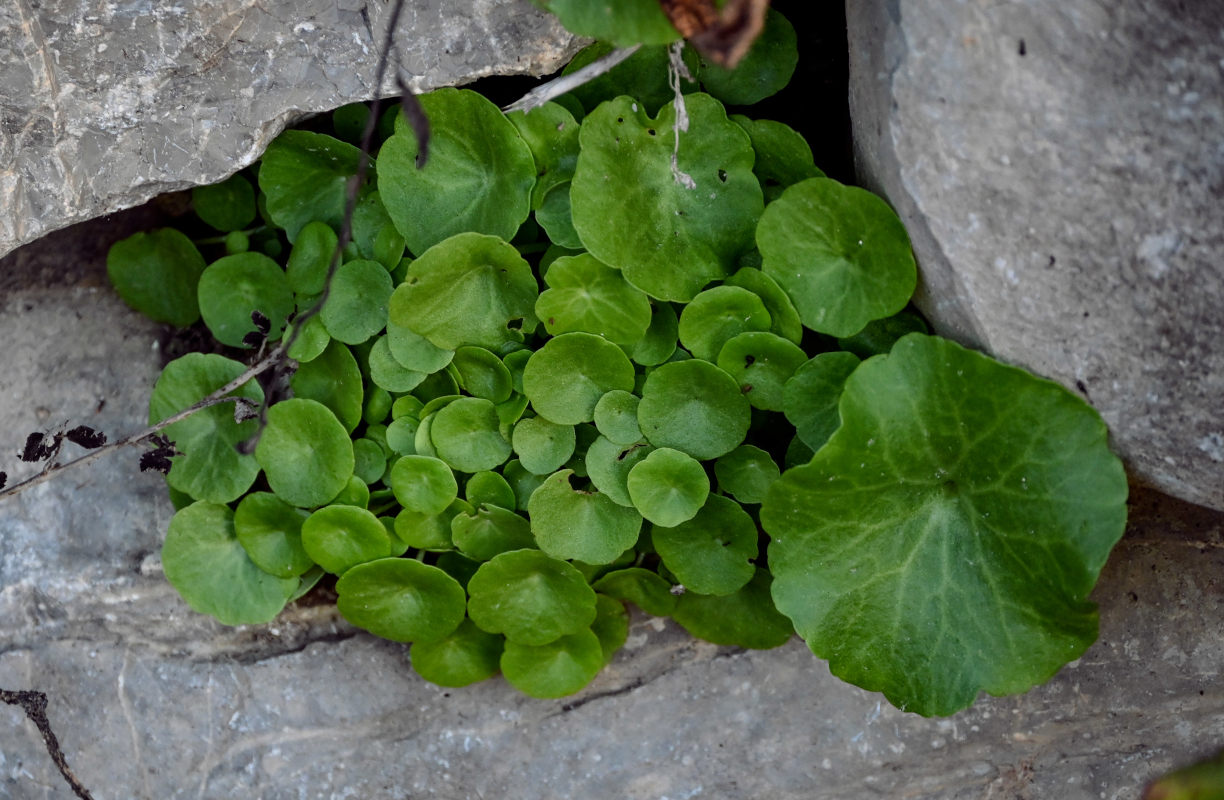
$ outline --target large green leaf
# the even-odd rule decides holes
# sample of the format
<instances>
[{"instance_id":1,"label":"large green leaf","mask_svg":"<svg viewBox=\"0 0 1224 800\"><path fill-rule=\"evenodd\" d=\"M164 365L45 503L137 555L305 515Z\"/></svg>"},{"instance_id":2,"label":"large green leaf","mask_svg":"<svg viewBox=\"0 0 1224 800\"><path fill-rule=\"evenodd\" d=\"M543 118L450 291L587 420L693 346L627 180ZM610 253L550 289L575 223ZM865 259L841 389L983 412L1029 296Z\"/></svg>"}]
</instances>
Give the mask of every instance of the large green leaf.
<instances>
[{"instance_id":1,"label":"large green leaf","mask_svg":"<svg viewBox=\"0 0 1224 800\"><path fill-rule=\"evenodd\" d=\"M492 102L473 91L450 88L433 91L419 99L432 128L428 163L418 169L416 135L404 118L397 118L395 133L381 149L378 167L380 197L385 208L415 256L456 233L473 232L494 235L509 240L528 215L536 173L532 152L512 124Z\"/></svg>"},{"instance_id":2,"label":"large green leaf","mask_svg":"<svg viewBox=\"0 0 1224 800\"><path fill-rule=\"evenodd\" d=\"M599 492L575 491L570 484L571 470L557 471L533 492L528 503L531 530L541 549L556 558L577 560L590 564L608 564L637 541L643 518L635 510L617 504Z\"/></svg>"},{"instance_id":3,"label":"large green leaf","mask_svg":"<svg viewBox=\"0 0 1224 800\"><path fill-rule=\"evenodd\" d=\"M571 331L582 331L599 335L617 344L632 347L644 337L651 320L651 308L647 295L626 281L621 272L605 265L592 256L586 253L576 256L559 258L551 264L545 278L548 287L536 301L535 311L549 334L556 335Z\"/></svg>"},{"instance_id":4,"label":"large green leaf","mask_svg":"<svg viewBox=\"0 0 1224 800\"><path fill-rule=\"evenodd\" d=\"M580 134L581 148L571 190L573 224L587 250L602 262L622 270L628 282L658 299L690 301L706 283L732 273L738 255L752 246L752 234L763 207L762 189L752 170L754 155L748 135L727 117L722 105L706 94L692 94L685 99L691 128L680 136L678 168L696 184L690 189L673 172L675 107L669 103L654 120L633 99L621 96L600 106L583 121Z\"/></svg>"},{"instance_id":5,"label":"large green leaf","mask_svg":"<svg viewBox=\"0 0 1224 800\"><path fill-rule=\"evenodd\" d=\"M289 314L294 310L293 295L284 271L274 260L260 253L248 252L223 257L209 265L200 276L197 291L200 312L206 325L217 340L232 347L250 347L243 338L257 330L252 318L253 311L266 316L271 324L269 338L274 340L280 337Z\"/></svg>"},{"instance_id":6,"label":"large green leaf","mask_svg":"<svg viewBox=\"0 0 1224 800\"><path fill-rule=\"evenodd\" d=\"M1079 656L1096 637L1098 615L1087 597L1110 550L1124 531L1127 484L1120 461L1108 450L1106 429L1096 412L1061 387L938 338L913 333L900 340L889 355L866 360L848 379L840 402L841 425L808 465L790 470L771 487L760 517L772 540L769 550L774 599L815 653L829 659L833 673L866 689L882 691L893 704L925 715L949 714L970 704L980 691L1001 694L1023 691L1053 675L1065 663Z\"/></svg>"},{"instance_id":7,"label":"large green leaf","mask_svg":"<svg viewBox=\"0 0 1224 800\"><path fill-rule=\"evenodd\" d=\"M282 133L267 149L260 164L258 183L266 199L268 216L285 231L292 242L302 227L313 221L323 221L335 229L341 228L347 197L349 179L356 174L360 152L356 147L324 134L293 130Z\"/></svg>"},{"instance_id":8,"label":"large green leaf","mask_svg":"<svg viewBox=\"0 0 1224 800\"><path fill-rule=\"evenodd\" d=\"M464 619L464 592L460 584L441 569L411 559L385 558L357 565L346 571L336 584L338 609L349 622L384 638L400 642L437 641L452 634Z\"/></svg>"},{"instance_id":9,"label":"large green leaf","mask_svg":"<svg viewBox=\"0 0 1224 800\"><path fill-rule=\"evenodd\" d=\"M573 565L532 549L503 552L479 567L468 583L469 600L468 615L481 629L491 633L504 633L509 640L532 646L545 644L587 628L595 619L596 596L582 575Z\"/></svg>"},{"instance_id":10,"label":"large green leaf","mask_svg":"<svg viewBox=\"0 0 1224 800\"><path fill-rule=\"evenodd\" d=\"M126 303L155 321L183 327L193 324L200 316L197 299L197 284L205 266L204 258L186 235L176 229L162 229L146 233L138 233L113 244L107 254L107 271L113 286Z\"/></svg>"},{"instance_id":11,"label":"large green leaf","mask_svg":"<svg viewBox=\"0 0 1224 800\"><path fill-rule=\"evenodd\" d=\"M355 467L355 460L352 444L347 432L331 410L315 400L295 398L280 402L267 410L267 422L255 450L255 456L275 494L290 504L301 507L319 506L331 500L346 487Z\"/></svg>"}]
</instances>

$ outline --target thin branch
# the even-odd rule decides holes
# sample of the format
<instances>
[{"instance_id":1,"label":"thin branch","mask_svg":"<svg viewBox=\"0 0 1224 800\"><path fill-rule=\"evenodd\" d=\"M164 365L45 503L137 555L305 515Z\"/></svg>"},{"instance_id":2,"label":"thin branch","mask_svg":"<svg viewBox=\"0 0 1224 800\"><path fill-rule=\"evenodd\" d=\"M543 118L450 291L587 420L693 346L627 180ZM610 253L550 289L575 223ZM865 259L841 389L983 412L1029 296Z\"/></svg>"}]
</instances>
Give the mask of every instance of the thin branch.
<instances>
[{"instance_id":1,"label":"thin branch","mask_svg":"<svg viewBox=\"0 0 1224 800\"><path fill-rule=\"evenodd\" d=\"M528 112L607 73L636 52L641 45L635 45L628 48L618 49L578 70L567 75L563 75L535 88L513 103L503 108L505 112L521 111Z\"/></svg>"},{"instance_id":2,"label":"thin branch","mask_svg":"<svg viewBox=\"0 0 1224 800\"><path fill-rule=\"evenodd\" d=\"M52 729L46 714L47 698L44 693L35 691L15 691L0 689L0 702L21 707L29 720L36 726L43 739L48 753L64 778L78 798L82 800L93 800L92 796L76 777L68 765L57 738Z\"/></svg>"},{"instance_id":3,"label":"thin branch","mask_svg":"<svg viewBox=\"0 0 1224 800\"><path fill-rule=\"evenodd\" d=\"M38 485L68 469L86 465L115 450L147 441L166 428L206 408L225 402L237 401L242 398L226 396L257 376L283 362L284 345L274 349L266 356L237 377L195 404L147 428L93 450L75 459L54 465L32 477L0 490L0 500Z\"/></svg>"}]
</instances>

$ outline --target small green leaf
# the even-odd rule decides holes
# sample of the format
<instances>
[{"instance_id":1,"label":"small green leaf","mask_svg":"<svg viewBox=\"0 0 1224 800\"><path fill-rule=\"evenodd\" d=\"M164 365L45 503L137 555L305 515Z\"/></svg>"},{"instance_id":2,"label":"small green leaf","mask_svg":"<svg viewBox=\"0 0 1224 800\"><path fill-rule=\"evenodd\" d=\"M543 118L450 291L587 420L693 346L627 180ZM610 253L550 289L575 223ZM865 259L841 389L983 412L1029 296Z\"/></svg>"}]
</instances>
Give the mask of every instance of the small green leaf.
<instances>
[{"instance_id":1,"label":"small green leaf","mask_svg":"<svg viewBox=\"0 0 1224 800\"><path fill-rule=\"evenodd\" d=\"M371 484L381 479L386 469L386 458L381 447L375 442L366 438L353 440L353 444L355 461L354 474L367 484Z\"/></svg>"},{"instance_id":2,"label":"small green leaf","mask_svg":"<svg viewBox=\"0 0 1224 800\"><path fill-rule=\"evenodd\" d=\"M573 221L571 191L572 186L571 182L565 182L550 189L543 197L539 205L535 210L535 220L547 235L549 240L561 247L573 250L582 250L582 241L574 227Z\"/></svg>"},{"instance_id":3,"label":"small green leaf","mask_svg":"<svg viewBox=\"0 0 1224 800\"><path fill-rule=\"evenodd\" d=\"M641 527L641 515L632 509L618 505L599 492L575 491L570 484L571 469L553 473L531 496L527 508L531 521L531 530L541 550L557 558L578 560L590 564L609 564L637 541Z\"/></svg>"},{"instance_id":4,"label":"small green leaf","mask_svg":"<svg viewBox=\"0 0 1224 800\"><path fill-rule=\"evenodd\" d=\"M768 570L757 568L755 575L742 589L730 595L712 596L688 592L680 596L672 617L692 635L719 645L737 646L755 649L770 649L785 644L794 631L789 619L777 611L770 596L771 577Z\"/></svg>"},{"instance_id":5,"label":"small green leaf","mask_svg":"<svg viewBox=\"0 0 1224 800\"><path fill-rule=\"evenodd\" d=\"M493 403L484 399L472 397L461 397L448 404L434 415L429 435L440 459L458 471L472 473L495 468L505 462L511 453L511 443L500 433L500 422Z\"/></svg>"},{"instance_id":6,"label":"small green leaf","mask_svg":"<svg viewBox=\"0 0 1224 800\"><path fill-rule=\"evenodd\" d=\"M730 453L718 459L714 466L719 489L735 497L740 503L759 504L765 499L768 489L780 475L780 469L767 452L751 445L741 445Z\"/></svg>"},{"instance_id":7,"label":"small green leaf","mask_svg":"<svg viewBox=\"0 0 1224 800\"><path fill-rule=\"evenodd\" d=\"M268 214L276 225L285 229L290 241L295 241L298 232L311 221L321 221L338 230L342 224L349 180L356 174L360 153L358 148L326 135L304 131L291 130L284 132L269 145L260 164L258 183L265 198Z\"/></svg>"},{"instance_id":8,"label":"small green leaf","mask_svg":"<svg viewBox=\"0 0 1224 800\"><path fill-rule=\"evenodd\" d=\"M422 455L405 455L397 460L390 473L390 486L395 494L396 499L405 509L425 515L439 514L457 498L458 484L450 467L442 460Z\"/></svg>"},{"instance_id":9,"label":"small green leaf","mask_svg":"<svg viewBox=\"0 0 1224 800\"><path fill-rule=\"evenodd\" d=\"M617 444L627 445L641 441L642 435L637 419L637 412L640 399L629 391L614 390L604 394L597 403L594 412L594 421L602 436Z\"/></svg>"},{"instance_id":10,"label":"small green leaf","mask_svg":"<svg viewBox=\"0 0 1224 800\"><path fill-rule=\"evenodd\" d=\"M530 472L540 475L548 475L564 465L574 453L576 440L574 425L558 425L540 417L531 417L519 421L514 428L512 440L513 450L518 455L521 465Z\"/></svg>"},{"instance_id":11,"label":"small green leaf","mask_svg":"<svg viewBox=\"0 0 1224 800\"><path fill-rule=\"evenodd\" d=\"M632 361L643 366L655 366L665 362L676 352L678 337L678 319L674 309L669 302L656 302L652 309L651 322L644 336L634 347L631 353Z\"/></svg>"},{"instance_id":12,"label":"small green leaf","mask_svg":"<svg viewBox=\"0 0 1224 800\"><path fill-rule=\"evenodd\" d=\"M251 347L243 341L247 334L257 331L251 314L257 310L271 321L271 331L268 338L274 340L280 337L288 317L294 311L294 300L284 272L278 264L266 255L249 252L221 258L209 265L200 276L197 291L200 313L213 336L219 341L232 347Z\"/></svg>"},{"instance_id":13,"label":"small green leaf","mask_svg":"<svg viewBox=\"0 0 1224 800\"><path fill-rule=\"evenodd\" d=\"M521 329L533 327L536 323L533 309L537 295L537 284L529 266L513 246L498 238L474 233L462 233L444 241L424 253L410 265L404 282L393 293L390 305L390 320L393 325L409 329L445 352L463 345L477 345L496 352L504 343L522 340ZM399 354L392 340L393 354L406 366L426 372Z\"/></svg>"},{"instance_id":14,"label":"small green leaf","mask_svg":"<svg viewBox=\"0 0 1224 800\"><path fill-rule=\"evenodd\" d=\"M370 378L379 387L387 391L402 392L411 391L420 385L428 377L427 373L406 368L392 355L390 344L391 336L379 336L370 348L368 359Z\"/></svg>"},{"instance_id":15,"label":"small green leaf","mask_svg":"<svg viewBox=\"0 0 1224 800\"><path fill-rule=\"evenodd\" d=\"M744 395L753 407L770 411L782 411L784 406L783 393L785 383L808 358L801 348L788 340L769 332L746 332L737 335L724 344L718 355L717 364L739 384Z\"/></svg>"},{"instance_id":16,"label":"small green leaf","mask_svg":"<svg viewBox=\"0 0 1224 800\"><path fill-rule=\"evenodd\" d=\"M790 298L774 280L756 267L743 267L724 281L725 285L746 289L759 297L763 303L770 317L770 331L796 344L801 344L803 328L799 315Z\"/></svg>"},{"instance_id":17,"label":"small green leaf","mask_svg":"<svg viewBox=\"0 0 1224 800\"><path fill-rule=\"evenodd\" d=\"M431 682L444 687L459 688L484 680L497 673L504 644L503 637L482 631L468 619L464 619L457 629L446 637L431 642L415 642L410 649L411 666L420 676Z\"/></svg>"},{"instance_id":18,"label":"small green leaf","mask_svg":"<svg viewBox=\"0 0 1224 800\"><path fill-rule=\"evenodd\" d=\"M679 319L678 330L680 342L695 357L711 362L715 361L724 343L740 333L747 331L769 331L771 323L771 318L760 297L745 289L724 285L703 291L684 307Z\"/></svg>"},{"instance_id":19,"label":"small green leaf","mask_svg":"<svg viewBox=\"0 0 1224 800\"><path fill-rule=\"evenodd\" d=\"M591 681L606 664L601 640L589 628L542 645L530 645L508 639L499 665L508 683L529 696L544 699L562 697L578 691Z\"/></svg>"},{"instance_id":20,"label":"small green leaf","mask_svg":"<svg viewBox=\"0 0 1224 800\"><path fill-rule=\"evenodd\" d=\"M465 489L465 499L474 506L478 506L483 503L514 511L516 504L516 498L513 488L502 475L491 471L482 471L472 475L468 480Z\"/></svg>"},{"instance_id":21,"label":"small green leaf","mask_svg":"<svg viewBox=\"0 0 1224 800\"><path fill-rule=\"evenodd\" d=\"M783 189L808 178L827 176L815 165L810 147L801 134L783 123L770 120L753 120L741 115L732 115L731 119L742 127L749 134L756 156L753 169L765 192L767 203L772 201Z\"/></svg>"},{"instance_id":22,"label":"small green leaf","mask_svg":"<svg viewBox=\"0 0 1224 800\"><path fill-rule=\"evenodd\" d=\"M216 184L193 187L192 192L192 201L195 212L205 223L222 232L239 231L253 222L257 214L257 210L254 190L249 181L240 174L235 174Z\"/></svg>"},{"instance_id":23,"label":"small green leaf","mask_svg":"<svg viewBox=\"0 0 1224 800\"><path fill-rule=\"evenodd\" d=\"M235 500L248 490L259 474L259 465L251 455L238 453L236 446L258 432L255 419L235 424L233 404L223 403L202 410L166 428L164 433L183 455L173 457L167 480L171 487L196 499L225 503ZM245 371L244 364L213 354L192 353L170 362L158 378L150 398L149 425L155 424L195 404L235 379ZM261 404L265 396L258 383L252 380L230 394Z\"/></svg>"},{"instance_id":24,"label":"small green leaf","mask_svg":"<svg viewBox=\"0 0 1224 800\"><path fill-rule=\"evenodd\" d=\"M604 664L610 663L616 652L627 642L629 623L628 613L623 603L609 596L599 594L597 598L597 614L591 628L598 638L602 649Z\"/></svg>"},{"instance_id":25,"label":"small green leaf","mask_svg":"<svg viewBox=\"0 0 1224 800\"><path fill-rule=\"evenodd\" d=\"M111 245L107 257L107 270L110 281L123 300L130 306L153 320L183 328L195 323L200 317L197 295L198 283L206 263L190 239L176 229L161 229L146 233L137 233Z\"/></svg>"},{"instance_id":26,"label":"small green leaf","mask_svg":"<svg viewBox=\"0 0 1224 800\"><path fill-rule=\"evenodd\" d=\"M377 261L353 260L339 266L332 279L329 295L319 314L331 337L347 344L360 344L383 330L387 323L389 301L393 288L391 278L386 269Z\"/></svg>"},{"instance_id":27,"label":"small green leaf","mask_svg":"<svg viewBox=\"0 0 1224 800\"><path fill-rule=\"evenodd\" d=\"M644 385L638 414L639 424L648 441L656 447L670 447L701 460L713 459L726 454L743 442L750 422L750 406L734 379L724 371L705 361L693 359L663 364L650 374Z\"/></svg>"},{"instance_id":28,"label":"small green leaf","mask_svg":"<svg viewBox=\"0 0 1224 800\"><path fill-rule=\"evenodd\" d=\"M290 386L295 397L318 401L329 408L350 434L362 420L362 378L360 369L349 348L333 340L321 355L299 367L290 379Z\"/></svg>"},{"instance_id":29,"label":"small green leaf","mask_svg":"<svg viewBox=\"0 0 1224 800\"><path fill-rule=\"evenodd\" d=\"M226 625L256 624L270 621L279 613L300 582L295 578L278 578L258 568L250 559L235 535L232 510L223 505L201 501L182 509L171 520L162 549L162 563L167 579L195 611L213 616Z\"/></svg>"},{"instance_id":30,"label":"small green leaf","mask_svg":"<svg viewBox=\"0 0 1224 800\"><path fill-rule=\"evenodd\" d=\"M676 607L677 597L670 592L671 586L655 572L638 567L629 568L610 572L599 578L592 586L598 593L611 596L621 600L633 603L645 612L654 616L670 616Z\"/></svg>"},{"instance_id":31,"label":"small green leaf","mask_svg":"<svg viewBox=\"0 0 1224 800\"><path fill-rule=\"evenodd\" d=\"M438 514L424 514L408 510L401 511L396 517L394 529L397 537L412 547L422 550L436 552L454 550L451 523L456 515L473 511L472 507L463 500L455 500Z\"/></svg>"},{"instance_id":32,"label":"small green leaf","mask_svg":"<svg viewBox=\"0 0 1224 800\"><path fill-rule=\"evenodd\" d=\"M893 315L905 306L916 287L916 265L903 224L884 201L870 192L825 178L811 178L789 187L762 215L757 230L757 243L763 259L762 268L789 294L807 328L844 338L860 332L869 321Z\"/></svg>"},{"instance_id":33,"label":"small green leaf","mask_svg":"<svg viewBox=\"0 0 1224 800\"><path fill-rule=\"evenodd\" d=\"M509 399L513 390L512 376L502 361L495 354L484 348L471 346L463 346L456 349L452 362L461 388L474 397L486 399L496 404Z\"/></svg>"},{"instance_id":34,"label":"small green leaf","mask_svg":"<svg viewBox=\"0 0 1224 800\"><path fill-rule=\"evenodd\" d=\"M589 478L598 490L619 505L629 507L634 505L628 490L627 482L629 471L655 449L644 442L627 445L617 444L600 435L588 448L585 461Z\"/></svg>"},{"instance_id":35,"label":"small green leaf","mask_svg":"<svg viewBox=\"0 0 1224 800\"><path fill-rule=\"evenodd\" d=\"M524 370L523 378L524 392L539 415L557 424L570 425L592 421L597 401L607 392L618 389L631 390L634 384L634 368L620 348L601 337L589 333L573 332L554 337L532 355Z\"/></svg>"},{"instance_id":36,"label":"small green leaf","mask_svg":"<svg viewBox=\"0 0 1224 800\"><path fill-rule=\"evenodd\" d=\"M557 103L549 102L528 112L517 111L506 115L531 150L536 169L536 180L532 193L532 208L538 208L549 189L572 180L579 150L579 124L570 112Z\"/></svg>"},{"instance_id":37,"label":"small green leaf","mask_svg":"<svg viewBox=\"0 0 1224 800\"><path fill-rule=\"evenodd\" d=\"M381 521L368 510L349 505L330 505L314 511L301 526L302 545L313 560L330 573L341 575L356 565L387 557L391 551L391 541Z\"/></svg>"},{"instance_id":38,"label":"small green leaf","mask_svg":"<svg viewBox=\"0 0 1224 800\"><path fill-rule=\"evenodd\" d=\"M293 339L295 323L287 324L284 335L284 342L292 342L288 348L288 356L301 364L310 362L324 352L331 339L318 316L314 315L310 317L302 329L300 335Z\"/></svg>"},{"instance_id":39,"label":"small green leaf","mask_svg":"<svg viewBox=\"0 0 1224 800\"><path fill-rule=\"evenodd\" d=\"M697 75L703 89L727 105L751 105L775 94L789 83L798 62L797 35L791 23L776 10L770 9L767 13L764 26L746 55L733 70L713 64L703 63Z\"/></svg>"},{"instance_id":40,"label":"small green leaf","mask_svg":"<svg viewBox=\"0 0 1224 800\"><path fill-rule=\"evenodd\" d=\"M294 398L273 405L267 412L267 422L255 450L255 458L263 469L271 489L286 502L299 507L315 507L328 502L344 489L353 473L355 462L351 440L344 428L329 408L313 400Z\"/></svg>"},{"instance_id":41,"label":"small green leaf","mask_svg":"<svg viewBox=\"0 0 1224 800\"><path fill-rule=\"evenodd\" d=\"M324 222L314 221L307 224L300 230L293 244L286 267L286 275L289 285L294 293L304 296L316 296L323 292L329 268L337 247L338 238L334 230Z\"/></svg>"},{"instance_id":42,"label":"small green leaf","mask_svg":"<svg viewBox=\"0 0 1224 800\"><path fill-rule=\"evenodd\" d=\"M509 241L528 215L536 168L532 153L513 125L492 102L472 90L440 89L420 97L420 104L431 126L428 162L418 169L416 134L404 119L396 118L396 132L383 146L379 154L378 175L382 203L414 255L421 255L432 246L458 233L469 232L493 235Z\"/></svg>"},{"instance_id":43,"label":"small green leaf","mask_svg":"<svg viewBox=\"0 0 1224 800\"><path fill-rule=\"evenodd\" d=\"M651 306L645 293L630 285L619 271L605 265L590 255L585 253L577 256L558 258L550 267L545 279L548 287L536 301L535 311L548 333L554 336L571 331L581 331L602 336L610 341L627 347L634 346L645 335L651 319Z\"/></svg>"},{"instance_id":44,"label":"small green leaf","mask_svg":"<svg viewBox=\"0 0 1224 800\"><path fill-rule=\"evenodd\" d=\"M753 520L734 500L712 494L694 517L673 527L652 527L652 543L665 565L688 590L707 595L728 595L741 589L754 575L753 561L757 556L758 530Z\"/></svg>"},{"instance_id":45,"label":"small green leaf","mask_svg":"<svg viewBox=\"0 0 1224 800\"><path fill-rule=\"evenodd\" d=\"M786 417L795 427L798 437L813 453L821 448L841 423L838 406L846 380L861 364L857 356L846 352L821 353L798 368L783 387L783 410Z\"/></svg>"},{"instance_id":46,"label":"small green leaf","mask_svg":"<svg viewBox=\"0 0 1224 800\"><path fill-rule=\"evenodd\" d=\"M693 94L685 98L692 132L681 135L677 168L696 183L691 189L673 175L675 104L668 104L654 120L634 101L624 96L603 104L585 119L580 132L581 150L571 190L574 226L587 250L605 264L622 270L627 281L656 298L688 302L707 282L729 275L739 254L752 246L751 235L764 204L760 185L751 170L754 156L747 134L727 117L720 103L707 95Z\"/></svg>"},{"instance_id":47,"label":"small green leaf","mask_svg":"<svg viewBox=\"0 0 1224 800\"><path fill-rule=\"evenodd\" d=\"M336 583L338 610L349 622L378 636L398 642L438 641L452 634L464 619L464 591L457 581L442 570L410 559L386 558L358 565L347 571Z\"/></svg>"},{"instance_id":48,"label":"small green leaf","mask_svg":"<svg viewBox=\"0 0 1224 800\"><path fill-rule=\"evenodd\" d=\"M1024 691L1081 654L1097 635L1097 611L1087 599L1103 563L1125 527L1127 482L1119 460L1108 449L1106 427L1094 410L1062 387L941 339L910 333L886 355L867 360L847 379L840 403L841 425L809 465L789 470L771 488L760 517L772 540L768 553L775 600L816 654L829 658L832 673L869 690L882 691L891 702L924 715L949 714L970 704L981 690L997 695Z\"/></svg>"},{"instance_id":49,"label":"small green leaf","mask_svg":"<svg viewBox=\"0 0 1224 800\"><path fill-rule=\"evenodd\" d=\"M405 369L428 375L446 367L455 356L455 350L445 350L436 346L423 336L395 322L394 311L395 297L400 296L398 290L392 297L392 317L387 326L387 345L392 357Z\"/></svg>"},{"instance_id":50,"label":"small green leaf","mask_svg":"<svg viewBox=\"0 0 1224 800\"><path fill-rule=\"evenodd\" d=\"M542 645L588 628L595 618L595 594L579 571L571 565L537 550L525 549L500 554L479 568L468 584L469 599L468 614L480 628L491 633L504 633L509 640L527 645Z\"/></svg>"},{"instance_id":51,"label":"small green leaf","mask_svg":"<svg viewBox=\"0 0 1224 800\"><path fill-rule=\"evenodd\" d=\"M527 520L513 511L496 506L482 505L469 512L461 512L451 519L451 534L454 545L467 556L478 561L487 561L504 552L536 547L536 543Z\"/></svg>"},{"instance_id":52,"label":"small green leaf","mask_svg":"<svg viewBox=\"0 0 1224 800\"><path fill-rule=\"evenodd\" d=\"M628 472L627 488L635 508L648 520L658 526L672 527L693 518L706 501L709 494L709 480L700 463L685 453L670 448L662 447L655 450Z\"/></svg>"},{"instance_id":53,"label":"small green leaf","mask_svg":"<svg viewBox=\"0 0 1224 800\"><path fill-rule=\"evenodd\" d=\"M302 575L315 564L301 544L301 526L309 514L288 504L273 494L265 492L255 492L245 496L235 509L233 523L238 540L252 561L262 570L279 578L290 578Z\"/></svg>"}]
</instances>

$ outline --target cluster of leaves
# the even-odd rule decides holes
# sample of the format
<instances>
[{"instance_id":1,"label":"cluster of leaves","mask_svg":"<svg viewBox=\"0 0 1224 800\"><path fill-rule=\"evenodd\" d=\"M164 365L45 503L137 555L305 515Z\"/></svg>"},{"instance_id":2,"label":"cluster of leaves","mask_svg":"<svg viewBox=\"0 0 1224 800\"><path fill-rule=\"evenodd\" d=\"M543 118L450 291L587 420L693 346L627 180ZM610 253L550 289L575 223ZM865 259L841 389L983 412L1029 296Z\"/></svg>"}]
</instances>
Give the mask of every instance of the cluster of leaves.
<instances>
[{"instance_id":1,"label":"cluster of leaves","mask_svg":"<svg viewBox=\"0 0 1224 800\"><path fill-rule=\"evenodd\" d=\"M749 103L782 88L795 64L795 31L772 11L762 38L735 72L691 62L700 84L677 98L668 84L666 46L645 47L611 73L536 111L506 115L474 91L444 89L419 98L433 130L429 162L419 169L416 135L394 112L384 120L375 167L352 216L353 239L328 284L365 108L336 111L335 135L290 130L272 144L258 168L258 192L242 174L194 193L198 216L224 233L226 254L208 263L195 244L175 229L137 235L114 246L107 265L120 295L153 318L183 327L201 319L219 342L238 352L291 335L291 398L271 403L258 420L215 405L165 430L175 446L167 479L177 508L162 551L166 576L192 607L229 624L265 622L327 575L336 576L339 611L356 626L411 646L412 668L439 685L462 686L501 671L510 683L537 698L568 695L588 683L627 638L626 601L713 642L761 649L782 645L796 629L837 674L920 714L951 713L981 692L1021 692L1077 656L1096 636L1095 608L1085 599L1124 522L1125 481L1098 415L1060 387L931 335L907 307L917 276L904 228L882 199L822 176L802 135L781 123L728 114L722 102ZM232 381L245 366L227 355L194 353L169 363L152 391L150 422L164 419ZM257 407L266 397L254 381L234 392ZM596 44L572 69L607 49ZM252 453L237 446L259 435Z\"/></svg>"}]
</instances>

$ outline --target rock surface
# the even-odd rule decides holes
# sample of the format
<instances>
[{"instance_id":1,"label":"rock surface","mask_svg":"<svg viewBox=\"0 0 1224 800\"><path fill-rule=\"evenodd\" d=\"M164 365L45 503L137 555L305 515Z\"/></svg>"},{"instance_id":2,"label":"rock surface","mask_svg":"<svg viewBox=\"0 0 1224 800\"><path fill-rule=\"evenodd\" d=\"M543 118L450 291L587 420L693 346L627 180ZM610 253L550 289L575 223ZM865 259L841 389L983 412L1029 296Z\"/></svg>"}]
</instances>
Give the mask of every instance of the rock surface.
<instances>
[{"instance_id":1,"label":"rock surface","mask_svg":"<svg viewBox=\"0 0 1224 800\"><path fill-rule=\"evenodd\" d=\"M203 0L181 4L150 2L103 3L92 0L14 0L0 4L0 255L57 228L141 203L157 194L219 180L254 161L285 126L311 113L370 98L392 4L384 0ZM547 74L561 67L576 49L575 39L526 0L413 0L404 7L397 43L405 78L418 92L494 74ZM399 94L392 72L382 93Z\"/></svg>"},{"instance_id":2,"label":"rock surface","mask_svg":"<svg viewBox=\"0 0 1224 800\"><path fill-rule=\"evenodd\" d=\"M1224 185L1224 6L1217 2L1050 0L997 4L960 0L938 3L874 0L846 3L851 53L851 104L859 179L891 200L910 230L923 275L918 303L941 332L1062 383L1101 410L1133 477L1176 496L1224 510L1224 228L1220 214Z\"/></svg>"},{"instance_id":3,"label":"rock surface","mask_svg":"<svg viewBox=\"0 0 1224 800\"><path fill-rule=\"evenodd\" d=\"M1093 598L1101 605L1101 638L1084 657L1026 696L982 699L975 707L948 719L925 719L897 711L872 694L841 683L797 639L774 651L744 651L698 643L670 624L635 616L628 646L592 685L575 697L550 702L524 698L499 678L463 690L443 690L414 677L402 647L355 631L327 603L297 604L272 625L224 628L190 611L164 580L157 552L171 511L158 476L138 473L134 453L122 453L0 503L0 688L44 690L50 698L49 715L71 767L98 800L256 797L272 800L367 798L622 798L813 799L867 797L955 800L1054 797L1064 800L1138 800L1143 783L1170 768L1210 753L1224 740L1223 630L1224 516L1146 491L1134 497L1130 530L1109 561ZM20 476L14 454L28 431L67 422L92 424L115 436L140 428L147 395L165 354L164 332L129 310L108 290L100 259L79 264L72 280L47 287L42 278L87 247L102 248L134 222L121 215L45 238L0 263L9 280L1 296L0 467ZM16 800L72 800L33 727L15 707L0 705L0 797Z\"/></svg>"}]
</instances>

